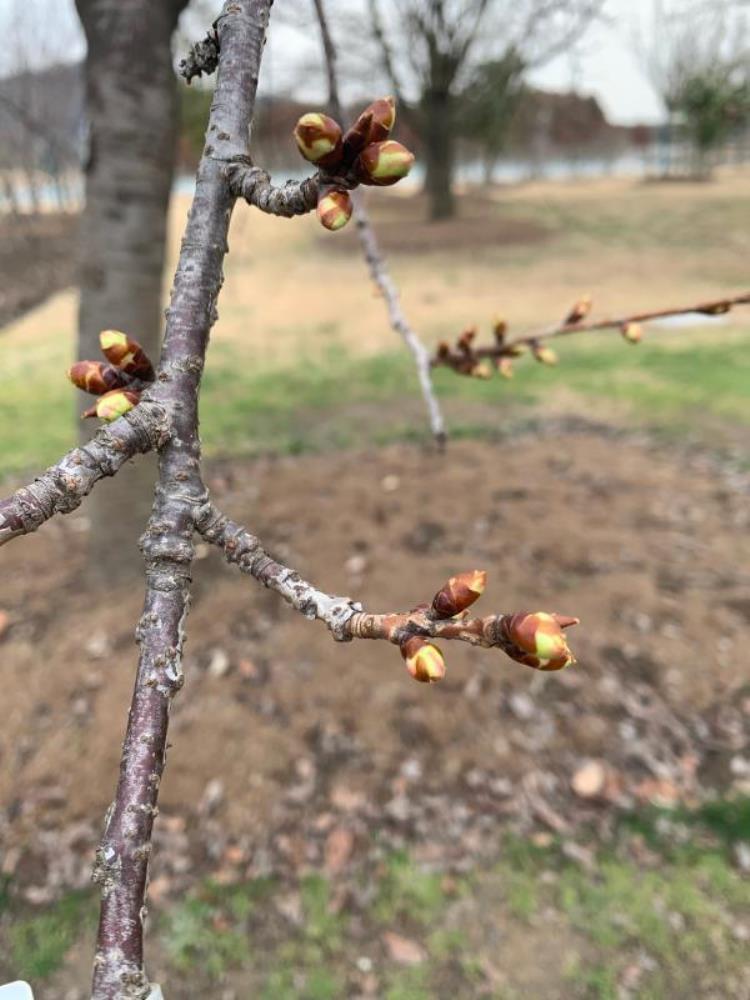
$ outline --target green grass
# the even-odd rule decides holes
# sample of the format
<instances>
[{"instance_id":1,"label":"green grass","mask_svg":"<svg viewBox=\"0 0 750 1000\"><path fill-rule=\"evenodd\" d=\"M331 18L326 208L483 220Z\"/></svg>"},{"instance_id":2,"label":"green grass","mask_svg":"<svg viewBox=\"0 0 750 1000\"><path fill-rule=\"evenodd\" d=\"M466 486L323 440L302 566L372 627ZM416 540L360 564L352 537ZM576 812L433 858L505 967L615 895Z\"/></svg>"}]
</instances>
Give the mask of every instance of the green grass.
<instances>
[{"instance_id":1,"label":"green grass","mask_svg":"<svg viewBox=\"0 0 750 1000\"><path fill-rule=\"evenodd\" d=\"M595 420L599 401L605 414L613 400L638 422L678 433L701 429L708 421L750 425L750 331L723 341L720 329L709 339L682 343L676 333L652 333L636 348L623 344L616 334L592 336L559 343L560 365L555 370L521 358L512 381L496 379L487 382L459 377L445 370L436 372L436 386L451 414L453 437L496 433L510 421L526 419L533 408L563 391L580 398L580 409ZM217 342L207 369L202 396L202 433L207 455L286 453L426 437L425 425L413 415L421 414L419 393L409 357L402 350L363 359L337 351L300 360L293 366L270 368L250 367L236 350ZM9 359L0 377L0 426L14 429L0 438L0 476L41 469L74 444L73 394L64 377L67 348L58 338L46 350L33 350L28 362L34 369L34 393L27 392L28 367ZM466 406L480 406L480 417L467 417Z\"/></svg>"},{"instance_id":2,"label":"green grass","mask_svg":"<svg viewBox=\"0 0 750 1000\"><path fill-rule=\"evenodd\" d=\"M11 922L6 937L9 969L12 975L33 981L48 977L61 966L67 953L79 936L83 928L92 929L96 919L96 905L92 894L76 892L66 895L42 913L18 918Z\"/></svg>"}]
</instances>

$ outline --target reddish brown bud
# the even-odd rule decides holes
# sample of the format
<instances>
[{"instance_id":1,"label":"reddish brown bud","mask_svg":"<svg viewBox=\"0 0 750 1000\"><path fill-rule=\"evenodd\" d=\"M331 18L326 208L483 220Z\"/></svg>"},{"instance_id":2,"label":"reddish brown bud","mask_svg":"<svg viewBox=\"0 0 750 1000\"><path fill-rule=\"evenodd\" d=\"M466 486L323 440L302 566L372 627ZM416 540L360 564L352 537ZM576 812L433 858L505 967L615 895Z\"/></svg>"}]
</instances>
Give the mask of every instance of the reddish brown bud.
<instances>
[{"instance_id":1,"label":"reddish brown bud","mask_svg":"<svg viewBox=\"0 0 750 1000\"><path fill-rule=\"evenodd\" d=\"M100 395L114 389L123 387L127 384L127 380L122 372L114 367L101 362L85 361L80 361L71 366L67 372L67 376L72 383L80 389L93 395Z\"/></svg>"},{"instance_id":2,"label":"reddish brown bud","mask_svg":"<svg viewBox=\"0 0 750 1000\"><path fill-rule=\"evenodd\" d=\"M476 337L478 330L476 326L472 326L467 328L466 328L458 338L456 344L458 349L465 354L471 354L473 341Z\"/></svg>"},{"instance_id":3,"label":"reddish brown bud","mask_svg":"<svg viewBox=\"0 0 750 1000\"><path fill-rule=\"evenodd\" d=\"M154 377L154 371L152 363L139 343L131 339L124 333L114 330L105 330L100 333L99 338L101 348L103 353L109 362L126 374L147 381L152 381Z\"/></svg>"},{"instance_id":4,"label":"reddish brown bud","mask_svg":"<svg viewBox=\"0 0 750 1000\"><path fill-rule=\"evenodd\" d=\"M508 327L506 321L500 317L495 317L493 321L493 333L497 343L501 346L503 344Z\"/></svg>"},{"instance_id":5,"label":"reddish brown bud","mask_svg":"<svg viewBox=\"0 0 750 1000\"><path fill-rule=\"evenodd\" d=\"M325 228L331 231L336 231L344 227L351 217L353 209L351 197L347 191L339 190L332 190L318 199L317 215L320 222Z\"/></svg>"},{"instance_id":6,"label":"reddish brown bud","mask_svg":"<svg viewBox=\"0 0 750 1000\"><path fill-rule=\"evenodd\" d=\"M441 619L451 618L461 613L474 603L484 591L486 584L486 571L474 570L462 573L450 578L433 599L432 610L435 616Z\"/></svg>"},{"instance_id":7,"label":"reddish brown bud","mask_svg":"<svg viewBox=\"0 0 750 1000\"><path fill-rule=\"evenodd\" d=\"M552 365L556 365L559 359L555 351L539 343L532 345L532 352L536 360L543 364Z\"/></svg>"},{"instance_id":8,"label":"reddish brown bud","mask_svg":"<svg viewBox=\"0 0 750 1000\"><path fill-rule=\"evenodd\" d=\"M353 124L344 135L343 140L344 159L350 163L368 144L383 142L388 138L395 122L395 103L392 96L378 99L365 108Z\"/></svg>"},{"instance_id":9,"label":"reddish brown bud","mask_svg":"<svg viewBox=\"0 0 750 1000\"><path fill-rule=\"evenodd\" d=\"M504 378L509 379L513 377L513 369L512 362L510 357L500 357L497 361L497 369L499 374Z\"/></svg>"},{"instance_id":10,"label":"reddish brown bud","mask_svg":"<svg viewBox=\"0 0 750 1000\"><path fill-rule=\"evenodd\" d=\"M642 340L643 334L643 330L640 324L633 322L630 322L623 324L620 330L621 334L625 340L632 344L637 344Z\"/></svg>"},{"instance_id":11,"label":"reddish brown bud","mask_svg":"<svg viewBox=\"0 0 750 1000\"><path fill-rule=\"evenodd\" d=\"M112 421L128 412L136 406L140 399L140 393L132 390L117 389L100 396L92 407L83 412L82 417L96 417L108 422Z\"/></svg>"},{"instance_id":12,"label":"reddish brown bud","mask_svg":"<svg viewBox=\"0 0 750 1000\"><path fill-rule=\"evenodd\" d=\"M406 662L407 669L414 679L423 683L432 683L442 680L445 675L445 662L442 654L438 647L419 636L413 636L400 645L401 653Z\"/></svg>"},{"instance_id":13,"label":"reddish brown bud","mask_svg":"<svg viewBox=\"0 0 750 1000\"><path fill-rule=\"evenodd\" d=\"M364 148L356 160L355 167L357 176L362 184L377 186L390 186L402 179L408 174L414 162L414 155L401 144L393 140L383 142L371 143Z\"/></svg>"},{"instance_id":14,"label":"reddish brown bud","mask_svg":"<svg viewBox=\"0 0 750 1000\"><path fill-rule=\"evenodd\" d=\"M436 351L436 355L438 359L444 359L450 356L450 346L447 341L442 341L438 343Z\"/></svg>"},{"instance_id":15,"label":"reddish brown bud","mask_svg":"<svg viewBox=\"0 0 750 1000\"><path fill-rule=\"evenodd\" d=\"M592 304L592 300L590 295L584 295L575 303L564 321L564 325L573 325L582 321L590 312Z\"/></svg>"},{"instance_id":16,"label":"reddish brown bud","mask_svg":"<svg viewBox=\"0 0 750 1000\"><path fill-rule=\"evenodd\" d=\"M501 629L507 643L504 647L506 653L513 659L532 668L547 671L558 670L576 662L567 644L563 629L578 624L579 619L567 616L542 612L519 612L503 619Z\"/></svg>"},{"instance_id":17,"label":"reddish brown bud","mask_svg":"<svg viewBox=\"0 0 750 1000\"><path fill-rule=\"evenodd\" d=\"M731 303L727 302L720 302L701 309L697 311L701 314L710 316L715 315L722 315L728 313L731 309Z\"/></svg>"},{"instance_id":18,"label":"reddish brown bud","mask_svg":"<svg viewBox=\"0 0 750 1000\"><path fill-rule=\"evenodd\" d=\"M321 167L333 167L341 161L342 155L342 130L335 120L319 112L308 112L298 120L294 130L294 135L299 151L305 159Z\"/></svg>"}]
</instances>

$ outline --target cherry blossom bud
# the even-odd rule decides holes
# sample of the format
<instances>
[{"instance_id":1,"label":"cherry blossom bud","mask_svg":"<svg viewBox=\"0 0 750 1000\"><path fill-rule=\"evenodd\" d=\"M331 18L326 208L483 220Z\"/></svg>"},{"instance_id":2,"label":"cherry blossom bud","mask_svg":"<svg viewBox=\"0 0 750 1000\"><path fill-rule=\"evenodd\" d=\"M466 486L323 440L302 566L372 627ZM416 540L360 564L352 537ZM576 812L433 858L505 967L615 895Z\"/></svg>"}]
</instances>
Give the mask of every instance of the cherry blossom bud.
<instances>
[{"instance_id":1,"label":"cherry blossom bud","mask_svg":"<svg viewBox=\"0 0 750 1000\"><path fill-rule=\"evenodd\" d=\"M450 578L432 600L432 610L435 616L441 619L447 619L459 614L465 610L475 602L483 592L485 588L487 575L485 571L475 570L461 573Z\"/></svg>"},{"instance_id":2,"label":"cherry blossom bud","mask_svg":"<svg viewBox=\"0 0 750 1000\"><path fill-rule=\"evenodd\" d=\"M122 416L136 406L140 399L140 393L131 390L121 389L116 389L99 397L94 406L83 412L82 417L91 417L95 416L105 421L110 422Z\"/></svg>"},{"instance_id":3,"label":"cherry blossom bud","mask_svg":"<svg viewBox=\"0 0 750 1000\"><path fill-rule=\"evenodd\" d=\"M503 344L508 327L506 321L500 317L495 317L493 321L493 333L497 343L501 346Z\"/></svg>"},{"instance_id":4,"label":"cherry blossom bud","mask_svg":"<svg viewBox=\"0 0 750 1000\"><path fill-rule=\"evenodd\" d=\"M492 368L488 362L484 361L480 361L472 366L469 374L473 377L483 380L488 380L492 378Z\"/></svg>"},{"instance_id":5,"label":"cherry blossom bud","mask_svg":"<svg viewBox=\"0 0 750 1000\"><path fill-rule=\"evenodd\" d=\"M498 373L504 378L509 379L513 377L513 368L511 358L507 357L501 357L496 361Z\"/></svg>"},{"instance_id":6,"label":"cherry blossom bud","mask_svg":"<svg viewBox=\"0 0 750 1000\"><path fill-rule=\"evenodd\" d=\"M592 304L592 300L590 295L585 295L577 300L564 321L564 325L573 325L582 321L590 312Z\"/></svg>"},{"instance_id":7,"label":"cherry blossom bud","mask_svg":"<svg viewBox=\"0 0 750 1000\"><path fill-rule=\"evenodd\" d=\"M479 329L474 325L466 328L458 338L456 344L457 348L465 354L471 354L473 349L472 345Z\"/></svg>"},{"instance_id":8,"label":"cherry blossom bud","mask_svg":"<svg viewBox=\"0 0 750 1000\"><path fill-rule=\"evenodd\" d=\"M317 215L320 222L325 228L331 231L336 231L344 227L351 217L353 209L351 197L347 191L339 190L333 190L319 198L317 209Z\"/></svg>"},{"instance_id":9,"label":"cherry blossom bud","mask_svg":"<svg viewBox=\"0 0 750 1000\"><path fill-rule=\"evenodd\" d=\"M629 322L622 325L620 332L625 340L632 344L637 344L642 340L643 334L643 329L639 323Z\"/></svg>"},{"instance_id":10,"label":"cherry blossom bud","mask_svg":"<svg viewBox=\"0 0 750 1000\"><path fill-rule=\"evenodd\" d=\"M343 140L344 159L348 162L352 161L367 145L384 141L388 138L395 122L395 103L392 97L379 98L364 109L357 119L344 135Z\"/></svg>"},{"instance_id":11,"label":"cherry blossom bud","mask_svg":"<svg viewBox=\"0 0 750 1000\"><path fill-rule=\"evenodd\" d=\"M407 669L414 679L423 683L432 683L442 680L445 675L445 662L442 654L438 647L419 636L413 636L401 645L401 652L406 662Z\"/></svg>"},{"instance_id":12,"label":"cherry blossom bud","mask_svg":"<svg viewBox=\"0 0 750 1000\"><path fill-rule=\"evenodd\" d=\"M580 619L542 612L519 612L503 619L501 630L508 644L504 646L505 652L514 660L530 667L544 671L553 671L561 669L575 662L562 630L578 623Z\"/></svg>"},{"instance_id":13,"label":"cherry blossom bud","mask_svg":"<svg viewBox=\"0 0 750 1000\"><path fill-rule=\"evenodd\" d=\"M698 310L700 314L709 316L716 315L722 315L728 313L731 309L731 303L727 302L719 302Z\"/></svg>"},{"instance_id":14,"label":"cherry blossom bud","mask_svg":"<svg viewBox=\"0 0 750 1000\"><path fill-rule=\"evenodd\" d=\"M408 174L414 162L414 155L401 144L393 140L388 140L383 142L372 143L366 146L357 158L355 166L358 177L362 184L377 186L389 186L396 183Z\"/></svg>"},{"instance_id":15,"label":"cherry blossom bud","mask_svg":"<svg viewBox=\"0 0 750 1000\"><path fill-rule=\"evenodd\" d=\"M154 371L152 363L139 343L129 338L125 333L114 330L105 330L100 333L99 340L102 351L109 362L126 374L147 381L152 381L154 377Z\"/></svg>"},{"instance_id":16,"label":"cherry blossom bud","mask_svg":"<svg viewBox=\"0 0 750 1000\"><path fill-rule=\"evenodd\" d=\"M445 359L450 356L450 345L445 341L440 341L437 346L436 355L438 359Z\"/></svg>"},{"instance_id":17,"label":"cherry blossom bud","mask_svg":"<svg viewBox=\"0 0 750 1000\"><path fill-rule=\"evenodd\" d=\"M127 380L121 371L114 367L101 362L85 361L80 361L71 366L67 372L67 377L78 388L93 395L100 395L114 389L123 387L127 384Z\"/></svg>"},{"instance_id":18,"label":"cherry blossom bud","mask_svg":"<svg viewBox=\"0 0 750 1000\"><path fill-rule=\"evenodd\" d=\"M541 344L536 344L532 346L532 351L535 359L541 363L549 365L556 365L559 359L555 351Z\"/></svg>"},{"instance_id":19,"label":"cherry blossom bud","mask_svg":"<svg viewBox=\"0 0 750 1000\"><path fill-rule=\"evenodd\" d=\"M294 135L299 151L305 159L321 167L333 167L341 161L342 155L342 130L336 121L322 113L316 112L308 112L298 120L294 130Z\"/></svg>"}]
</instances>

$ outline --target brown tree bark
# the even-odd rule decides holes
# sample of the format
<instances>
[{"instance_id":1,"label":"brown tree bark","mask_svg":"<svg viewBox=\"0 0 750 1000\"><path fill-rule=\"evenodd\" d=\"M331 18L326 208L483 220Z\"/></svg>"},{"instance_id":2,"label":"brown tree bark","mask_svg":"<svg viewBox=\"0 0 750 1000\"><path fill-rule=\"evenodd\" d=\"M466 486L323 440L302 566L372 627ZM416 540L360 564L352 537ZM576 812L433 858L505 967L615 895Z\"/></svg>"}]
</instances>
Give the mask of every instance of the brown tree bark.
<instances>
[{"instance_id":1,"label":"brown tree bark","mask_svg":"<svg viewBox=\"0 0 750 1000\"><path fill-rule=\"evenodd\" d=\"M421 105L421 134L426 172L425 177L425 192L428 198L429 218L434 221L453 217L455 213L455 200L453 185L456 163L455 139L452 124L453 98L447 89L432 89L424 95Z\"/></svg>"},{"instance_id":2,"label":"brown tree bark","mask_svg":"<svg viewBox=\"0 0 750 1000\"><path fill-rule=\"evenodd\" d=\"M170 46L177 19L188 0L127 0L75 0L87 39L86 94L90 148L85 169L85 204L79 236L80 298L77 358L99 359L98 333L104 328L122 329L138 340L154 360L158 355L163 322L161 309L168 206L174 170L177 122L177 86ZM91 582L98 583L106 571L107 580L135 578L141 573L142 564L137 542L149 514L155 469L153 458L126 465L116 483L105 482L88 505L91 522L88 565ZM84 421L79 432L83 444L96 428ZM89 404L88 397L79 392L78 413Z\"/></svg>"}]
</instances>

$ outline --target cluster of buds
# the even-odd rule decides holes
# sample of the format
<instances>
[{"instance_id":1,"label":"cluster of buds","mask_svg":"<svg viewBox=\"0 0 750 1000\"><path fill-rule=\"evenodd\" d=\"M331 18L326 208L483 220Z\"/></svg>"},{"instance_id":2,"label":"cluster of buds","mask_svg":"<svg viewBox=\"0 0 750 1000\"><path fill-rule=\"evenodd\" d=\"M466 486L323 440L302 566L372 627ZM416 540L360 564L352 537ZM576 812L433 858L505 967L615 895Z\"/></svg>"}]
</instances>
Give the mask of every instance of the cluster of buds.
<instances>
[{"instance_id":1,"label":"cluster of buds","mask_svg":"<svg viewBox=\"0 0 750 1000\"><path fill-rule=\"evenodd\" d=\"M308 112L299 119L293 132L300 154L320 169L320 192L317 209L318 219L327 230L336 231L346 225L352 215L352 203L349 191L360 184L375 186L391 186L408 174L414 161L414 155L401 144L388 138L395 122L395 105L392 97L377 99L363 111L346 133L335 120L320 112Z\"/></svg>"},{"instance_id":2,"label":"cluster of buds","mask_svg":"<svg viewBox=\"0 0 750 1000\"><path fill-rule=\"evenodd\" d=\"M518 612L503 619L501 625L504 642L503 647L506 654L516 661L532 668L544 671L554 671L562 669L575 662L574 658L568 646L563 630L579 623L579 619L554 613L538 612Z\"/></svg>"},{"instance_id":3,"label":"cluster of buds","mask_svg":"<svg viewBox=\"0 0 750 1000\"><path fill-rule=\"evenodd\" d=\"M476 350L475 341L478 331L476 326L466 327L458 337L453 348L447 341L441 341L437 347L435 364L446 364L459 374L485 380L490 379L493 373L493 367L503 378L511 378L513 374L512 359L525 353L529 349L525 343L506 343L507 323L503 318L495 317L492 327L495 343L493 347ZM537 345L538 350L531 346L538 360L556 364L556 357L552 352ZM548 355L554 356L551 361Z\"/></svg>"},{"instance_id":4,"label":"cluster of buds","mask_svg":"<svg viewBox=\"0 0 750 1000\"><path fill-rule=\"evenodd\" d=\"M71 366L66 375L79 389L98 397L94 405L83 412L82 417L96 417L108 422L122 416L138 404L143 388L155 378L154 366L140 344L119 331L105 330L100 333L99 342L107 363L92 361L80 361Z\"/></svg>"}]
</instances>

